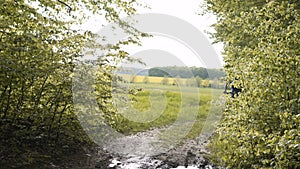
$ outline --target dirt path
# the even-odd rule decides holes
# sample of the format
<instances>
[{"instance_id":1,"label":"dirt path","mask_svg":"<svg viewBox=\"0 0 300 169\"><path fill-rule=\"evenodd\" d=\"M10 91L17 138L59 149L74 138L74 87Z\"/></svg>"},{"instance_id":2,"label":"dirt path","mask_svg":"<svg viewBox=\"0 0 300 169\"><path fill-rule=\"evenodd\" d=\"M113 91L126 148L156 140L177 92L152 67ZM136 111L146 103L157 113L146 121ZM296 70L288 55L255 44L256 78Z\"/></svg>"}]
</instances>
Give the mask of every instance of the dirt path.
<instances>
[{"instance_id":1,"label":"dirt path","mask_svg":"<svg viewBox=\"0 0 300 169\"><path fill-rule=\"evenodd\" d=\"M109 141L104 141L100 143L101 145L98 150L88 154L87 163L88 165L64 167L62 168L83 169L158 169L184 168L197 169L195 168L203 169L201 168L207 169L220 168L222 167L216 167L209 162L205 157L209 152L206 147L210 135L214 129L214 127L221 117L221 113L215 113L210 116L208 116L201 135L195 139L191 140L184 140L182 139L190 130L194 123L193 121L176 121L173 125L160 129L154 129L129 136L117 136ZM212 110L214 112L221 112L221 106L212 106L217 108ZM225 99L220 99L221 101L215 103L219 105L223 105ZM208 134L202 134L204 133L210 133ZM106 131L105 133L110 133Z\"/></svg>"},{"instance_id":2,"label":"dirt path","mask_svg":"<svg viewBox=\"0 0 300 169\"><path fill-rule=\"evenodd\" d=\"M197 138L193 140L185 140L184 143L179 144L178 140L172 140L172 138L166 138L166 129L155 129L148 131L139 133L135 135L123 137L114 141L109 144L104 148L99 151L99 156L102 160L98 161L97 168L100 169L110 169L108 168L117 169L159 169L182 168L188 167L192 169L201 168L215 168L208 161L204 156L209 153L205 147L207 145L208 135L202 135Z\"/></svg>"},{"instance_id":3,"label":"dirt path","mask_svg":"<svg viewBox=\"0 0 300 169\"><path fill-rule=\"evenodd\" d=\"M123 137L112 142L104 147L99 147L90 151L89 153L77 155L75 153L73 157L68 157L64 163L58 165L54 163L46 168L65 169L170 169L174 168L179 169L183 168L194 169L212 169L216 168L204 157L209 153L205 146L207 145L208 135L201 135L197 138L192 140L180 140L184 143L178 143L176 140L170 141L170 138L161 137L161 134L167 129L155 129L148 131L139 133L135 135Z\"/></svg>"}]
</instances>

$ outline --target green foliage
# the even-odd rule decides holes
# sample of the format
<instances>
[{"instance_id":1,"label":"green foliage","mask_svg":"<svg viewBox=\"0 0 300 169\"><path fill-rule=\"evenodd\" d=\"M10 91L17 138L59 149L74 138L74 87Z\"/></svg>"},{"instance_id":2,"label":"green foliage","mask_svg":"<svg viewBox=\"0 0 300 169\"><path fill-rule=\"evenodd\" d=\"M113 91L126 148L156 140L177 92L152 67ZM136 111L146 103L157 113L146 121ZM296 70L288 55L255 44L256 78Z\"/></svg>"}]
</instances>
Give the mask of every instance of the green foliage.
<instances>
[{"instance_id":1,"label":"green foliage","mask_svg":"<svg viewBox=\"0 0 300 169\"><path fill-rule=\"evenodd\" d=\"M1 168L27 168L38 161L37 159L47 159L56 155L61 155L82 149L81 145L91 145L91 141L84 133L74 113L72 102L72 73L77 59L81 54L83 46L93 40L94 35L89 32L76 31L70 28L72 24L79 24L84 21L86 11L103 16L109 21L116 21L126 30L126 24L120 20L119 15L124 14L129 15L135 13L135 1L114 0L110 1L79 1L69 0L64 2L60 1L48 1L0 0L1 5L0 14L0 92L0 131L1 139L0 144ZM115 60L128 59L128 55L117 47L129 43L138 43L138 37L142 34L135 30L129 29L134 36L107 47L112 50L107 54ZM112 68L106 60L102 59L101 70L105 68L106 72L102 71L102 79L98 79L98 83L102 82L102 93L110 93L110 84L105 82L111 79L110 72ZM99 100L100 105L105 105L105 100ZM120 53L124 55L115 55Z\"/></svg>"},{"instance_id":2,"label":"green foliage","mask_svg":"<svg viewBox=\"0 0 300 169\"><path fill-rule=\"evenodd\" d=\"M201 86L201 83L202 79L201 78L197 76L195 79L196 81L196 86L199 87Z\"/></svg>"},{"instance_id":3,"label":"green foliage","mask_svg":"<svg viewBox=\"0 0 300 169\"><path fill-rule=\"evenodd\" d=\"M223 70L215 69L208 69L200 67L188 67L172 66L169 66L165 67L156 67L149 69L149 76L164 77L164 76L171 77L191 78L195 77L199 77L203 79L215 79L215 78L219 79L225 76L225 74Z\"/></svg>"},{"instance_id":4,"label":"green foliage","mask_svg":"<svg viewBox=\"0 0 300 169\"><path fill-rule=\"evenodd\" d=\"M223 165L233 168L299 168L300 148L300 134L299 130L300 122L299 113L300 97L299 93L300 75L299 65L300 61L299 53L300 23L299 1L274 1L276 0L264 1L206 0L208 9L213 12L218 16L218 22L214 26L217 32L213 36L219 41L224 43L225 65L225 70L229 81L238 78L237 83L243 87L243 91L239 97L234 99L228 98L226 104L226 109L224 113L224 117L211 144L211 149L214 154L213 159Z\"/></svg>"},{"instance_id":5,"label":"green foliage","mask_svg":"<svg viewBox=\"0 0 300 169\"><path fill-rule=\"evenodd\" d=\"M164 77L164 76L171 77L171 75L167 72L169 71L165 70L165 68L150 68L148 72L149 76Z\"/></svg>"}]
</instances>

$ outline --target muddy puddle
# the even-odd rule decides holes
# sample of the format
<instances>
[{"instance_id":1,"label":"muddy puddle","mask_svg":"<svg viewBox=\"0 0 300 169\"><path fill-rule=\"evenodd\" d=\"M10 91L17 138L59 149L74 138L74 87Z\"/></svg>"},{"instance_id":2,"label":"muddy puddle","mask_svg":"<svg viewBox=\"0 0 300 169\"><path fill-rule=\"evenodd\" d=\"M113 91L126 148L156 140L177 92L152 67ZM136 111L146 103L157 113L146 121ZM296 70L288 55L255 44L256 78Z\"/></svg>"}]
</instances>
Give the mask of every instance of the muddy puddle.
<instances>
[{"instance_id":1,"label":"muddy puddle","mask_svg":"<svg viewBox=\"0 0 300 169\"><path fill-rule=\"evenodd\" d=\"M209 135L202 135L195 139L191 140L185 140L180 143L174 141L172 142L166 142L165 140L158 137L162 130L160 129L155 129L153 130L139 133L135 135L129 136L124 137L111 143L103 149L106 153L107 158L107 162L101 165L101 168L98 164L98 168L117 169L181 169L185 168L192 169L196 169L200 168L211 169L216 168L204 157L209 153L205 146L206 146ZM171 143L167 145L167 143Z\"/></svg>"}]
</instances>

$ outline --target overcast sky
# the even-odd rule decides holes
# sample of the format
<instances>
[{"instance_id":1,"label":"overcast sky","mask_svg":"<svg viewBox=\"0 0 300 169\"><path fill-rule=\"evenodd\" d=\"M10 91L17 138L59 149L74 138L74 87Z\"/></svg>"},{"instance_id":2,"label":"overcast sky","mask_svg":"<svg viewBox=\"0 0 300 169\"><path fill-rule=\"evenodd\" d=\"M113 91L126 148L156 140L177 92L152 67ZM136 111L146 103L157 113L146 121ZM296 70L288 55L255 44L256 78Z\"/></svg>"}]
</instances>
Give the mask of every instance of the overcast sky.
<instances>
[{"instance_id":1,"label":"overcast sky","mask_svg":"<svg viewBox=\"0 0 300 169\"><path fill-rule=\"evenodd\" d=\"M188 48L181 43L173 39L165 37L159 36L155 36L152 38L147 38L143 40L142 47L134 46L129 46L125 48L133 55L131 56L136 56L141 57L141 54L145 56L141 58L147 63L147 67L162 66L171 66L175 65L180 66L204 66L194 53ZM214 30L209 26L216 22L215 16L209 15L202 16L196 13L201 12L200 5L202 2L202 0L139 0L137 1L147 4L151 9L138 8L138 14L149 13L155 13L171 15L181 19L191 24L201 31L206 38L211 42L214 41L204 32L207 31L211 32ZM95 19L83 25L87 29L91 29L95 31L99 30L100 26L91 26L100 21ZM213 45L216 52L219 57L219 61L223 63L221 55L222 46L221 44ZM151 54L151 50L153 50L153 57ZM138 65L132 65L136 67Z\"/></svg>"},{"instance_id":2,"label":"overcast sky","mask_svg":"<svg viewBox=\"0 0 300 169\"><path fill-rule=\"evenodd\" d=\"M211 42L214 40L210 39L208 34L204 31L215 31L209 26L217 21L214 15L207 15L203 16L196 14L201 12L200 4L202 3L202 0L139 0L145 3L152 9L140 9L138 13L158 13L170 15L177 17L184 20L188 22L200 30L207 39ZM164 37L157 37L157 36L152 39L146 39L143 44L144 48L148 49L152 48L162 50L177 56L173 58L175 65L180 65L177 60L181 60L184 65L191 66L203 66L200 60L194 55L192 51L185 47L181 44L171 39ZM160 58L156 63L154 58L151 63L148 54L145 59L148 61L150 68L156 64L162 67L164 64L171 65L174 63L161 62ZM222 61L221 55L222 45L218 44L213 46L221 61ZM132 51L136 52L135 53L139 52L137 47L137 49ZM166 56L170 61L171 56ZM166 58L162 60L167 60Z\"/></svg>"}]
</instances>

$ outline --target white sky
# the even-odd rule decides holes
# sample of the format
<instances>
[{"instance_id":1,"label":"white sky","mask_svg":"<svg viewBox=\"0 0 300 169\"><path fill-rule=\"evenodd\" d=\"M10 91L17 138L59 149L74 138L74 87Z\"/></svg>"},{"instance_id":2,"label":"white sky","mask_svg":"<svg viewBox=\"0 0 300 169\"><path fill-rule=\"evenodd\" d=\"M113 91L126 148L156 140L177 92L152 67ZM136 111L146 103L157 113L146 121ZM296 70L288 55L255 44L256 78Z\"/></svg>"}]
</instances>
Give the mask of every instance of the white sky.
<instances>
[{"instance_id":1,"label":"white sky","mask_svg":"<svg viewBox=\"0 0 300 169\"><path fill-rule=\"evenodd\" d=\"M207 15L203 16L196 14L200 12L200 5L202 2L202 0L138 0L138 1L146 4L152 9L139 8L137 14L150 13L154 13L165 14L177 17L184 20L188 22L194 26L203 33L210 42L214 41L204 32L207 31L211 32L214 30L209 26L215 22L216 22L215 16L211 15ZM178 58L185 66L203 66L200 60L187 48L181 43L167 37L155 36L156 37L144 39L142 42L142 47L134 46L130 46L126 47L126 48L132 56L137 56L145 51L143 50L148 50L152 49L157 50L162 50L167 52L173 55L174 59L169 59L169 62L161 62L161 60L153 58L154 59L145 58L145 61L148 67L159 66L172 66L174 65L183 66L178 64ZM95 26L95 23L100 23L98 19L94 19L84 25L83 28L95 31L99 30L100 26ZM222 45L220 44L213 45L216 52L219 57L221 64L223 61L221 55ZM174 62L170 61L170 60L174 60Z\"/></svg>"},{"instance_id":2,"label":"white sky","mask_svg":"<svg viewBox=\"0 0 300 169\"><path fill-rule=\"evenodd\" d=\"M188 22L199 29L207 38L210 42L214 41L203 31L211 31L209 32L215 31L209 26L216 22L215 16L211 15L207 15L203 16L196 14L201 12L199 7L203 0L139 0L145 3L152 9L140 9L138 13L158 13L171 15L179 18L184 20ZM184 63L188 66L203 66L201 62L195 55L181 44L173 40L163 37L156 37L152 39L146 39L143 43L143 48L149 49L151 48L164 50L169 52L175 55L179 58L181 58ZM218 44L213 46L218 55L221 62L223 62L221 56L222 45ZM139 48L137 48L133 51L136 53Z\"/></svg>"},{"instance_id":3,"label":"white sky","mask_svg":"<svg viewBox=\"0 0 300 169\"><path fill-rule=\"evenodd\" d=\"M216 21L215 17L213 15L205 16L201 16L196 13L200 13L200 8L199 6L202 2L202 0L139 0L139 2L142 2L146 4L152 8L150 9L141 9L140 8L139 13L152 13L150 12L157 13L167 14L170 15L175 16L182 19L187 21L195 26L201 30L208 30L210 25Z\"/></svg>"}]
</instances>

